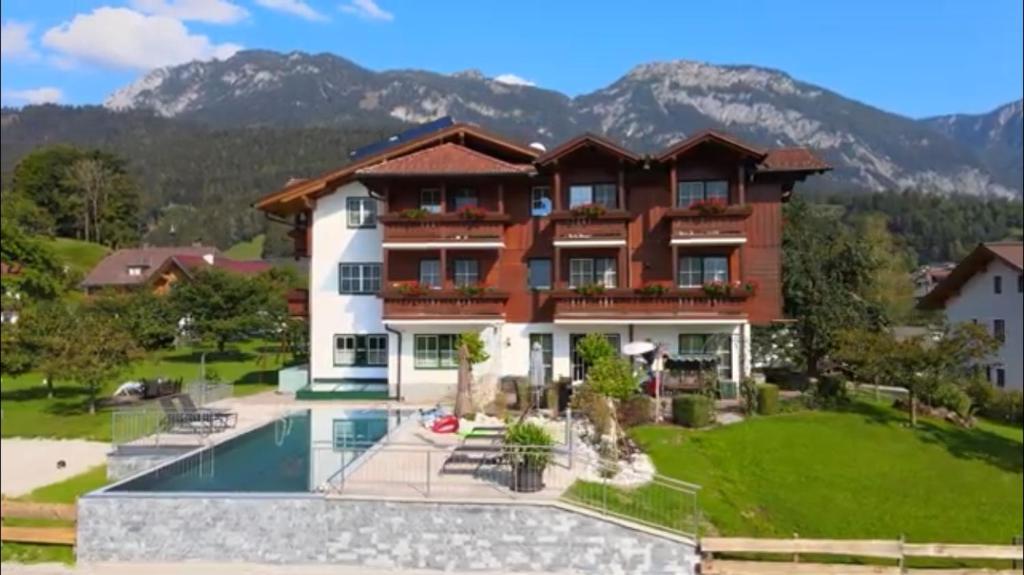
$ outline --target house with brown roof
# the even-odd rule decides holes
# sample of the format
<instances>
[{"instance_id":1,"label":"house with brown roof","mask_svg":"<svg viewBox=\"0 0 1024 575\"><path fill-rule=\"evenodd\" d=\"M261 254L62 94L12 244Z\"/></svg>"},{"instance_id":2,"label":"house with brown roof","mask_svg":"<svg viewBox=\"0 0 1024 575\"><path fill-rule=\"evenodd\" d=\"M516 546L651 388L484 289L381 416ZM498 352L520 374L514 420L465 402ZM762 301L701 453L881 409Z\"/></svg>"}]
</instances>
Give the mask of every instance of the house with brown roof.
<instances>
[{"instance_id":1,"label":"house with brown roof","mask_svg":"<svg viewBox=\"0 0 1024 575\"><path fill-rule=\"evenodd\" d=\"M1020 242L995 242L980 244L939 282L918 304L921 309L943 310L949 324L969 322L986 326L1001 343L1000 349L985 366L987 378L995 387L1004 388L1024 389L1024 370L1022 366L1022 347L1024 343L1024 262L1024 245Z\"/></svg>"},{"instance_id":2,"label":"house with brown roof","mask_svg":"<svg viewBox=\"0 0 1024 575\"><path fill-rule=\"evenodd\" d=\"M473 369L483 383L508 375L527 375L531 350L540 347L549 379L582 380L586 367L574 344L587 333L601 333L617 346L646 339L694 362L710 362L724 381L735 383L751 371L750 326L782 319L781 264L782 205L799 182L830 167L803 149L763 149L721 132L700 132L683 139L658 154L641 154L597 134L582 134L548 151L538 144L524 145L466 123L399 136L320 176L293 181L255 203L269 218L292 223L297 256L310 257L310 392L371 392L410 399L436 399L453 389L457 378L455 345L461 332L479 332L491 358Z\"/></svg>"},{"instance_id":3,"label":"house with brown roof","mask_svg":"<svg viewBox=\"0 0 1024 575\"><path fill-rule=\"evenodd\" d=\"M133 289L144 287L158 294L166 294L174 283L190 278L197 269L216 268L245 275L256 275L271 268L270 264L260 261L240 261L225 257L216 248L204 246L183 247L150 247L122 249L110 253L92 269L80 285L88 294L104 289Z\"/></svg>"}]
</instances>

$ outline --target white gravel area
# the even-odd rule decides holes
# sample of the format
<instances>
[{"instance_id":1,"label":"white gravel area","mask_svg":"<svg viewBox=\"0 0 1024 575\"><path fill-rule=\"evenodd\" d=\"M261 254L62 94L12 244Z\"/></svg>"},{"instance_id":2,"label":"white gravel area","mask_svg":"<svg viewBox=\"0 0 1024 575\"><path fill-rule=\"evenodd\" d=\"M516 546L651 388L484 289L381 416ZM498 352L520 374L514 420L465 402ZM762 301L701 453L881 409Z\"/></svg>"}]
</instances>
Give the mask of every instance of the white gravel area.
<instances>
[{"instance_id":1,"label":"white gravel area","mask_svg":"<svg viewBox=\"0 0 1024 575\"><path fill-rule=\"evenodd\" d=\"M16 497L24 495L39 487L60 481L82 473L106 462L106 456L110 449L110 443L81 440L64 440L29 438L5 438L0 441L0 490L6 497ZM58 461L64 461L64 468L59 468Z\"/></svg>"}]
</instances>

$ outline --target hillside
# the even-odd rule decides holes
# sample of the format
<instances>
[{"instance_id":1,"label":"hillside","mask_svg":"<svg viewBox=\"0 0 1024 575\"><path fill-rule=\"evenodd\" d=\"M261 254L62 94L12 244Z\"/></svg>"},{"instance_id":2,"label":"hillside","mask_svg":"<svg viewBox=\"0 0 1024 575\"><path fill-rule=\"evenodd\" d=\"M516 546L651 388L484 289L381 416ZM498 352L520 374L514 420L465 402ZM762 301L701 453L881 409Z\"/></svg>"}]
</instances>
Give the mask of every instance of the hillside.
<instances>
[{"instance_id":1,"label":"hillside","mask_svg":"<svg viewBox=\"0 0 1024 575\"><path fill-rule=\"evenodd\" d=\"M69 267L74 273L84 275L111 251L106 247L98 244L67 238L43 239L44 244L48 246L56 255L58 262Z\"/></svg>"}]
</instances>

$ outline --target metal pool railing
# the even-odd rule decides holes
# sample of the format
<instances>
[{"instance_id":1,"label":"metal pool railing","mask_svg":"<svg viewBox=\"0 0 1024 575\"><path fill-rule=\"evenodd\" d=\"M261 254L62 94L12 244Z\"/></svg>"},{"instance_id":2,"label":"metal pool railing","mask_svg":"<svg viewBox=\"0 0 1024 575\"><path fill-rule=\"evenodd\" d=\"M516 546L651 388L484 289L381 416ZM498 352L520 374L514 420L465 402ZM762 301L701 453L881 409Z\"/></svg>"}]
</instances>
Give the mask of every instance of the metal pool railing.
<instances>
[{"instance_id":1,"label":"metal pool railing","mask_svg":"<svg viewBox=\"0 0 1024 575\"><path fill-rule=\"evenodd\" d=\"M201 381L197 381L186 384L183 392L188 394L198 406L204 405L232 397L234 390L234 385L230 383L214 383Z\"/></svg>"},{"instance_id":2,"label":"metal pool railing","mask_svg":"<svg viewBox=\"0 0 1024 575\"><path fill-rule=\"evenodd\" d=\"M148 438L146 445L160 445L160 435L167 427L166 417L162 411L156 409L140 408L116 410L111 412L111 443L115 449L122 446Z\"/></svg>"},{"instance_id":3,"label":"metal pool railing","mask_svg":"<svg viewBox=\"0 0 1024 575\"><path fill-rule=\"evenodd\" d=\"M594 512L695 539L699 536L700 512L698 504L699 486L656 474L643 476L620 468L620 464L572 453L563 445L552 447L505 446L483 442L474 446L470 440L460 448L388 443L337 446L329 445L314 446L312 457L317 490L336 495L369 498L414 498L474 501L500 499L567 503ZM542 471L532 472L515 462L532 462L549 459ZM318 467L335 465L333 473L317 472Z\"/></svg>"}]
</instances>

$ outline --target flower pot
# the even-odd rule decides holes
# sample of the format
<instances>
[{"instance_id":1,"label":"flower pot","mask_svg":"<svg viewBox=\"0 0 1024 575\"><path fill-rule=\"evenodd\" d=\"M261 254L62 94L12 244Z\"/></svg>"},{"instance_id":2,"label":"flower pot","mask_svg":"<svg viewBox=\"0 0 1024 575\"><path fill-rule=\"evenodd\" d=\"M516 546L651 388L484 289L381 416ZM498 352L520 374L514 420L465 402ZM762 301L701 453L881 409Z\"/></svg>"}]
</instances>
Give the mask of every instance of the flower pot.
<instances>
[{"instance_id":1,"label":"flower pot","mask_svg":"<svg viewBox=\"0 0 1024 575\"><path fill-rule=\"evenodd\" d=\"M513 466L512 481L510 487L513 491L526 493L539 491L544 488L543 475L544 467L523 463Z\"/></svg>"}]
</instances>

